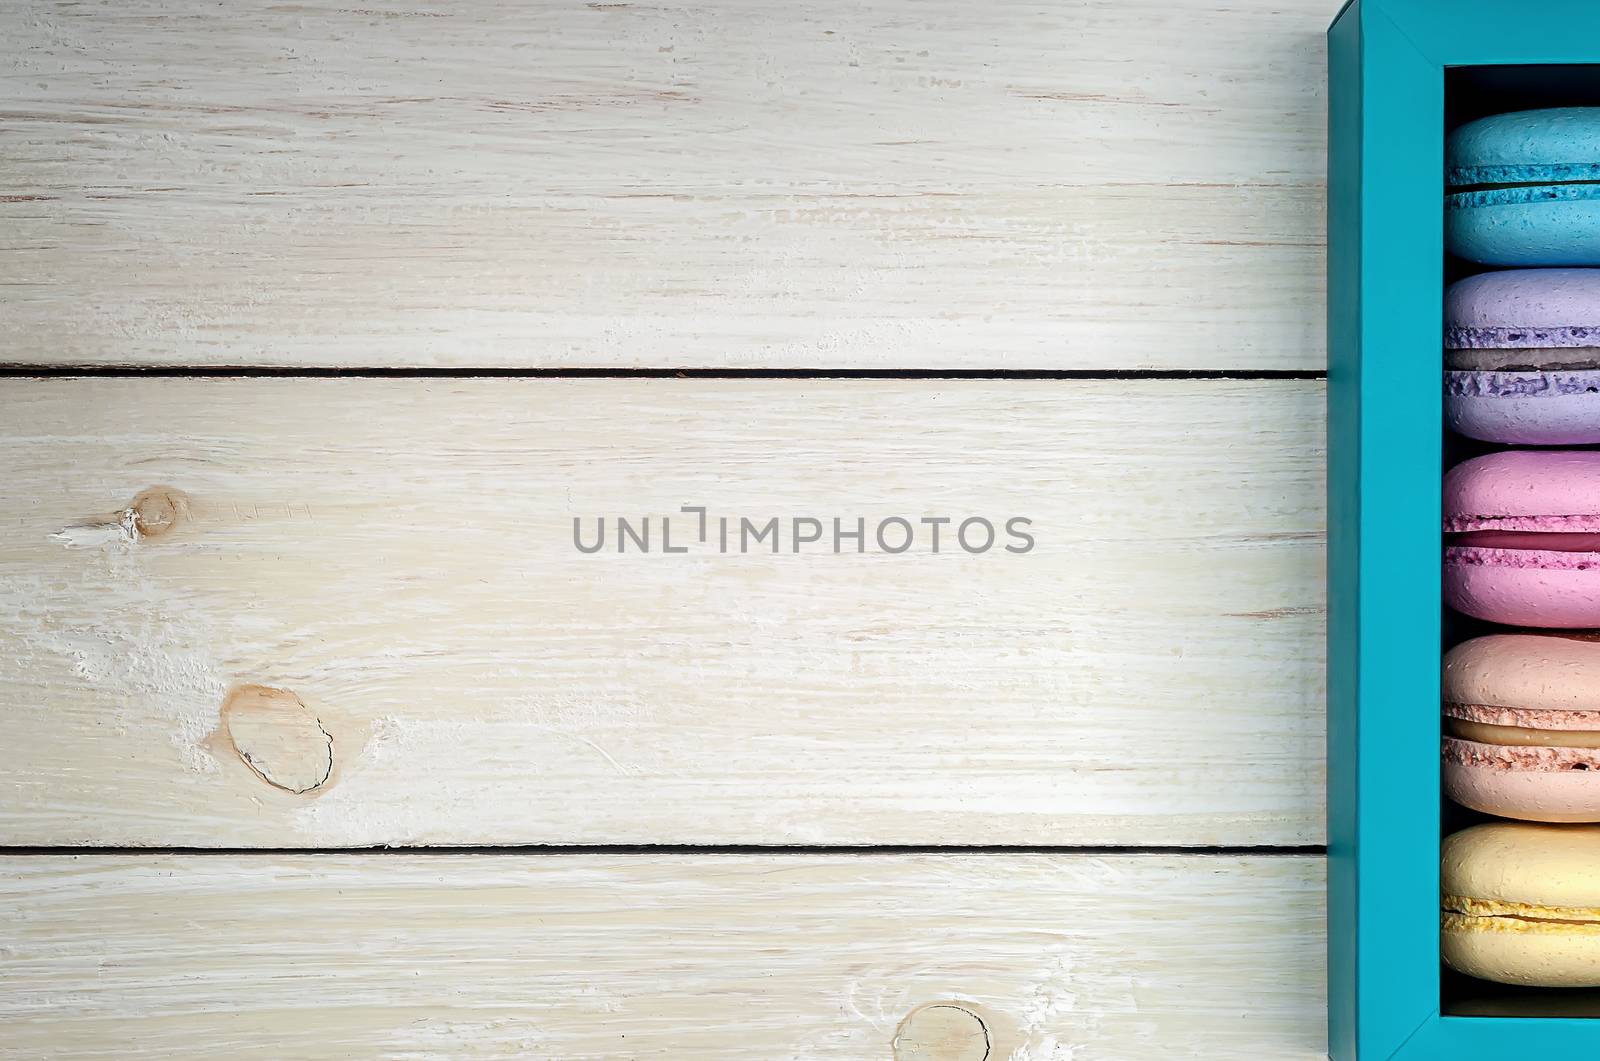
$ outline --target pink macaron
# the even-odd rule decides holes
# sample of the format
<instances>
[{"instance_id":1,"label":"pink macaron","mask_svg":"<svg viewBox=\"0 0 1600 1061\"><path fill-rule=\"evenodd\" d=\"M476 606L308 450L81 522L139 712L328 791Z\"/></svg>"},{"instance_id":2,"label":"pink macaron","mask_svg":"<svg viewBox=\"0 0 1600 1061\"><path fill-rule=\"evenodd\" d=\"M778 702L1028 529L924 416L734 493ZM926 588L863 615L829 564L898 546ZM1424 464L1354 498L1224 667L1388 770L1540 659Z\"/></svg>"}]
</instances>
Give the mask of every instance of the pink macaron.
<instances>
[{"instance_id":1,"label":"pink macaron","mask_svg":"<svg viewBox=\"0 0 1600 1061\"><path fill-rule=\"evenodd\" d=\"M1493 815L1542 822L1600 822L1600 640L1547 634L1496 634L1467 641L1445 654L1441 690L1444 735L1441 743L1445 794L1462 805Z\"/></svg>"},{"instance_id":2,"label":"pink macaron","mask_svg":"<svg viewBox=\"0 0 1600 1061\"><path fill-rule=\"evenodd\" d=\"M1445 474L1443 489L1444 530L1447 536L1444 560L1443 585L1446 604L1464 614L1497 623L1540 628L1600 628L1600 451L1500 451L1463 462Z\"/></svg>"}]
</instances>

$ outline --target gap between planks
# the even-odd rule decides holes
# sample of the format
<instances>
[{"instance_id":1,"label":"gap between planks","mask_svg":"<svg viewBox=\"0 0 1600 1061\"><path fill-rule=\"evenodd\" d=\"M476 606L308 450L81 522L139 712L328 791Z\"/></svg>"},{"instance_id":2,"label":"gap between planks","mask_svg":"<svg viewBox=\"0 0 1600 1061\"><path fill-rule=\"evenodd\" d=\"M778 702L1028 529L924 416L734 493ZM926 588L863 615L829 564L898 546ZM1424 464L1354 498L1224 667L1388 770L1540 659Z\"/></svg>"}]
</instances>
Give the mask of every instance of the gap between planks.
<instances>
[{"instance_id":1,"label":"gap between planks","mask_svg":"<svg viewBox=\"0 0 1600 1061\"><path fill-rule=\"evenodd\" d=\"M820 368L768 369L704 368L557 368L553 369L481 367L439 368L417 367L285 367L260 365L144 367L140 366L54 365L18 363L0 365L0 378L289 378L586 379L661 379L802 380L839 379L885 380L1192 381L1325 381L1326 370L1214 369L1113 369L1044 370L954 369L847 370Z\"/></svg>"},{"instance_id":2,"label":"gap between planks","mask_svg":"<svg viewBox=\"0 0 1600 1061\"><path fill-rule=\"evenodd\" d=\"M0 858L70 855L266 856L291 854L370 855L439 854L521 856L671 856L724 855L781 856L861 855L865 856L1016 855L1198 857L1326 857L1327 845L1237 845L1233 846L1119 845L1063 846L1031 845L757 845L628 844L624 845L499 845L407 847L373 846L351 848L287 847L249 848L240 847L22 846L0 846Z\"/></svg>"}]
</instances>

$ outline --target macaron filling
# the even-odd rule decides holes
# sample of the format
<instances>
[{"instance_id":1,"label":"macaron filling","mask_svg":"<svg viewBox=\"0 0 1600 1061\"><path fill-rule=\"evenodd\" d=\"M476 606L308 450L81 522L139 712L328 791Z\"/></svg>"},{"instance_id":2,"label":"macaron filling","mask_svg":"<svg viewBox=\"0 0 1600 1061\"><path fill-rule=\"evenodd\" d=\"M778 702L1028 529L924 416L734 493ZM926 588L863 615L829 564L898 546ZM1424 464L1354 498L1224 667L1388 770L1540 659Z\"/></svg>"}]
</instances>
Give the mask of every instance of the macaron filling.
<instances>
[{"instance_id":1,"label":"macaron filling","mask_svg":"<svg viewBox=\"0 0 1600 1061\"><path fill-rule=\"evenodd\" d=\"M1492 724L1451 717L1446 719L1446 730L1452 736L1465 741L1498 746L1531 746L1600 749L1600 731L1542 729L1530 727Z\"/></svg>"},{"instance_id":2,"label":"macaron filling","mask_svg":"<svg viewBox=\"0 0 1600 1061\"><path fill-rule=\"evenodd\" d=\"M1564 162L1483 163L1470 165L1457 164L1447 167L1446 184L1451 188L1460 190L1483 189L1537 185L1600 183L1600 164L1592 161Z\"/></svg>"},{"instance_id":3,"label":"macaron filling","mask_svg":"<svg viewBox=\"0 0 1600 1061\"><path fill-rule=\"evenodd\" d=\"M1581 344L1600 340L1600 328L1581 326L1554 328L1491 328L1467 326L1447 328L1446 342L1454 347L1446 351L1445 393L1448 398L1532 398L1600 394L1600 347Z\"/></svg>"},{"instance_id":4,"label":"macaron filling","mask_svg":"<svg viewBox=\"0 0 1600 1061\"><path fill-rule=\"evenodd\" d=\"M1572 709L1528 709L1446 701L1441 705L1445 733L1441 751L1446 765L1498 772L1538 772L1594 771L1600 779L1600 710Z\"/></svg>"},{"instance_id":5,"label":"macaron filling","mask_svg":"<svg viewBox=\"0 0 1600 1061\"><path fill-rule=\"evenodd\" d=\"M1600 532L1576 532L1572 533L1505 530L1479 530L1459 533L1452 537L1452 544L1459 547L1495 550L1517 550L1580 553L1600 552Z\"/></svg>"},{"instance_id":6,"label":"macaron filling","mask_svg":"<svg viewBox=\"0 0 1600 1061\"><path fill-rule=\"evenodd\" d=\"M1587 326L1497 327L1457 325L1446 329L1445 368L1454 371L1505 371L1582 370L1600 369L1600 328Z\"/></svg>"},{"instance_id":7,"label":"macaron filling","mask_svg":"<svg viewBox=\"0 0 1600 1061\"><path fill-rule=\"evenodd\" d=\"M1444 928L1510 931L1532 931L1544 926L1591 926L1600 932L1600 909L1573 907L1559 907L1492 899L1480 899L1447 894L1441 895L1441 920Z\"/></svg>"},{"instance_id":8,"label":"macaron filling","mask_svg":"<svg viewBox=\"0 0 1600 1061\"><path fill-rule=\"evenodd\" d=\"M1532 709L1445 701L1441 708L1446 734L1459 742L1513 748L1600 749L1600 710Z\"/></svg>"},{"instance_id":9,"label":"macaron filling","mask_svg":"<svg viewBox=\"0 0 1600 1061\"><path fill-rule=\"evenodd\" d=\"M1481 515L1449 517L1444 520L1444 531L1448 538L1446 561L1471 566L1556 567L1578 569L1600 566L1600 516L1585 514L1557 515Z\"/></svg>"},{"instance_id":10,"label":"macaron filling","mask_svg":"<svg viewBox=\"0 0 1600 1061\"><path fill-rule=\"evenodd\" d=\"M1573 202L1600 199L1600 181L1589 180L1558 183L1537 182L1481 185L1447 194L1446 205L1448 210L1459 210L1556 202Z\"/></svg>"}]
</instances>

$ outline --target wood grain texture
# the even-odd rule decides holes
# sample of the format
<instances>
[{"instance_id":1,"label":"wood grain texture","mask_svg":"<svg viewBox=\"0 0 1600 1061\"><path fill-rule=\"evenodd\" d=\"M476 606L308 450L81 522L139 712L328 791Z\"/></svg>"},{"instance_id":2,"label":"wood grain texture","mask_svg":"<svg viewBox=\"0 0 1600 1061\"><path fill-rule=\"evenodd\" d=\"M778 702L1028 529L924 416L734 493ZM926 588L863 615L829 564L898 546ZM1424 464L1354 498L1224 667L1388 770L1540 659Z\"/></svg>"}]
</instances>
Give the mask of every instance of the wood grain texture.
<instances>
[{"instance_id":1,"label":"wood grain texture","mask_svg":"<svg viewBox=\"0 0 1600 1061\"><path fill-rule=\"evenodd\" d=\"M500 1058L857 1061L974 1061L956 1042L898 1036L902 1020L928 1003L950 1003L984 1022L991 1061L1163 1061L1175 1057L1306 1059L1324 1057L1322 859L1302 857L1016 856L393 856L37 856L0 859L0 1056L8 1058Z\"/></svg>"},{"instance_id":2,"label":"wood grain texture","mask_svg":"<svg viewBox=\"0 0 1600 1061\"><path fill-rule=\"evenodd\" d=\"M10 844L257 846L522 843L1301 844L1322 839L1323 386L1315 382L113 379L9 380L0 385L0 505L0 746L27 752L0 757L0 832ZM1029 517L1037 546L1024 555L921 545L900 555L821 550L727 553L694 541L686 504L718 517L922 518ZM671 516L682 554L630 551L582 555L572 546L573 518Z\"/></svg>"},{"instance_id":3,"label":"wood grain texture","mask_svg":"<svg viewBox=\"0 0 1600 1061\"><path fill-rule=\"evenodd\" d=\"M1323 364L1324 31L1334 0L891 0L731 0L653 3L365 0L360 4L131 0L113 6L19 0L1 5L0 357L12 363L934 368L1320 368Z\"/></svg>"}]
</instances>

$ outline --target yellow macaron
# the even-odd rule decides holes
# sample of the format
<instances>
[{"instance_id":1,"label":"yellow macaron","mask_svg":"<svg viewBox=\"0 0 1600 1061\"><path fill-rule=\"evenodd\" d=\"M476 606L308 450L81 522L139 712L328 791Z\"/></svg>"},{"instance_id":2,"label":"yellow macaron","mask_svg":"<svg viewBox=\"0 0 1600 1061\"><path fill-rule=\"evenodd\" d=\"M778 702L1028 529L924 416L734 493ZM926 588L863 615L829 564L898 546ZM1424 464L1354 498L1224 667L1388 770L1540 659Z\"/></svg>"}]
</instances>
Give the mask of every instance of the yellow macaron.
<instances>
[{"instance_id":1,"label":"yellow macaron","mask_svg":"<svg viewBox=\"0 0 1600 1061\"><path fill-rule=\"evenodd\" d=\"M1600 825L1558 825L1508 821L1479 825L1451 835L1443 843L1441 873L1441 948L1445 963L1462 973L1499 983L1546 987L1600 987Z\"/></svg>"}]
</instances>

